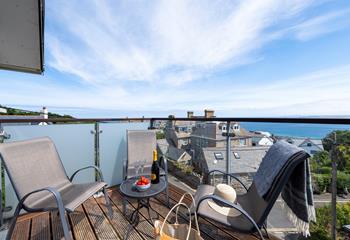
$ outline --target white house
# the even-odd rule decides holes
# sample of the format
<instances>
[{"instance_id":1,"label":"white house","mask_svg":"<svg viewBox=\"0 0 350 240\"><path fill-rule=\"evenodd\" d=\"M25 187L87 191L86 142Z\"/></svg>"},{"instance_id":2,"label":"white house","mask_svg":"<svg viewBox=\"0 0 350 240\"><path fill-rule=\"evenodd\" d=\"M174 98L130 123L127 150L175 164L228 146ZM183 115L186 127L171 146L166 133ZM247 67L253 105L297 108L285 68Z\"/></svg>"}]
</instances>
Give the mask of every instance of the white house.
<instances>
[{"instance_id":1,"label":"white house","mask_svg":"<svg viewBox=\"0 0 350 240\"><path fill-rule=\"evenodd\" d=\"M0 107L0 113L5 113L6 114L7 113L7 109L3 108Z\"/></svg>"},{"instance_id":2,"label":"white house","mask_svg":"<svg viewBox=\"0 0 350 240\"><path fill-rule=\"evenodd\" d=\"M316 153L324 150L323 146L322 141L321 139L300 138L286 138L285 140L290 143L303 149L312 156Z\"/></svg>"}]
</instances>

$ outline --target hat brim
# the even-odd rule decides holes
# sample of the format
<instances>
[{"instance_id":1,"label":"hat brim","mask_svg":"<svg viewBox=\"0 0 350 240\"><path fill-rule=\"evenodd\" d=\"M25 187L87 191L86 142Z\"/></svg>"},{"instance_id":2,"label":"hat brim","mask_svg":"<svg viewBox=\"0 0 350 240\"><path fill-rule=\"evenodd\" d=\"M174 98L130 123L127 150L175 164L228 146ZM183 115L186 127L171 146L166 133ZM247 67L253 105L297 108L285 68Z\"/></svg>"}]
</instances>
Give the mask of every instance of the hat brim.
<instances>
[{"instance_id":1,"label":"hat brim","mask_svg":"<svg viewBox=\"0 0 350 240\"><path fill-rule=\"evenodd\" d=\"M218 205L217 203L212 200L208 200L208 204L212 209L221 214L228 217L237 217L241 215L241 212L233 208L222 206Z\"/></svg>"}]
</instances>

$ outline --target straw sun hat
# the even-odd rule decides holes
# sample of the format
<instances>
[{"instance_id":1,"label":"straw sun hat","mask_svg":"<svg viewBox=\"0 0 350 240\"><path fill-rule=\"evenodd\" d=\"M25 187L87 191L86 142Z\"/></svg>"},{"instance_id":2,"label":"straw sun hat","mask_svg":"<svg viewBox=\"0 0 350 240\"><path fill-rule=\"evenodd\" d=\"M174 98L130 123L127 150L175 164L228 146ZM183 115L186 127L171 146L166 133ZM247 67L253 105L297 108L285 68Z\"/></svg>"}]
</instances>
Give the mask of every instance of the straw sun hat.
<instances>
[{"instance_id":1,"label":"straw sun hat","mask_svg":"<svg viewBox=\"0 0 350 240\"><path fill-rule=\"evenodd\" d=\"M215 195L229 202L236 203L236 191L231 186L224 184L218 184L215 188L213 195ZM221 214L230 217L236 217L240 215L241 215L241 213L235 209L233 208L228 207L222 204L221 204L214 200L208 200L208 204L212 209Z\"/></svg>"}]
</instances>

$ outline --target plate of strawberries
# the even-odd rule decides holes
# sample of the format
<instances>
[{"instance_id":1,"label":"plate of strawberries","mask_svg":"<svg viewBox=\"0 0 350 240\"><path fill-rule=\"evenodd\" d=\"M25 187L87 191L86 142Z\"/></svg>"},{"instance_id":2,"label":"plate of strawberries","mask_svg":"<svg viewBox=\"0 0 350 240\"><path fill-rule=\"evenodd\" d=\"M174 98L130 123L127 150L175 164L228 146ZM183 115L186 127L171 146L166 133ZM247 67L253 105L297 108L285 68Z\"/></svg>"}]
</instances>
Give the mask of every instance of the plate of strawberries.
<instances>
[{"instance_id":1,"label":"plate of strawberries","mask_svg":"<svg viewBox=\"0 0 350 240\"><path fill-rule=\"evenodd\" d=\"M143 176L142 176L135 182L135 186L138 191L145 191L150 188L151 184L149 179Z\"/></svg>"}]
</instances>

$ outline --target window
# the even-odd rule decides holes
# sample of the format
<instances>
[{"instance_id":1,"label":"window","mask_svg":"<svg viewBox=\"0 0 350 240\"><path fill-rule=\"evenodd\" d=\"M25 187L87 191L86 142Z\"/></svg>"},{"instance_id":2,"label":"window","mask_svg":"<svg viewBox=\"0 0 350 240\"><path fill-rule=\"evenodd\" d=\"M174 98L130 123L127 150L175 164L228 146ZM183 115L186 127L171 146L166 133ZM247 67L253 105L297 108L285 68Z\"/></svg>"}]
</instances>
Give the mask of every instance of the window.
<instances>
[{"instance_id":1,"label":"window","mask_svg":"<svg viewBox=\"0 0 350 240\"><path fill-rule=\"evenodd\" d=\"M307 145L309 147L313 146L312 145L312 143L308 142Z\"/></svg>"},{"instance_id":2,"label":"window","mask_svg":"<svg viewBox=\"0 0 350 240\"><path fill-rule=\"evenodd\" d=\"M244 139L239 139L239 145L242 146L246 145L246 140Z\"/></svg>"},{"instance_id":3,"label":"window","mask_svg":"<svg viewBox=\"0 0 350 240\"><path fill-rule=\"evenodd\" d=\"M224 158L222 153L220 152L214 152L215 159L218 160L223 160Z\"/></svg>"},{"instance_id":4,"label":"window","mask_svg":"<svg viewBox=\"0 0 350 240\"><path fill-rule=\"evenodd\" d=\"M236 152L233 152L233 154L236 159L240 159L240 155Z\"/></svg>"},{"instance_id":5,"label":"window","mask_svg":"<svg viewBox=\"0 0 350 240\"><path fill-rule=\"evenodd\" d=\"M316 154L318 151L316 150L311 150L310 153L312 155Z\"/></svg>"}]
</instances>

